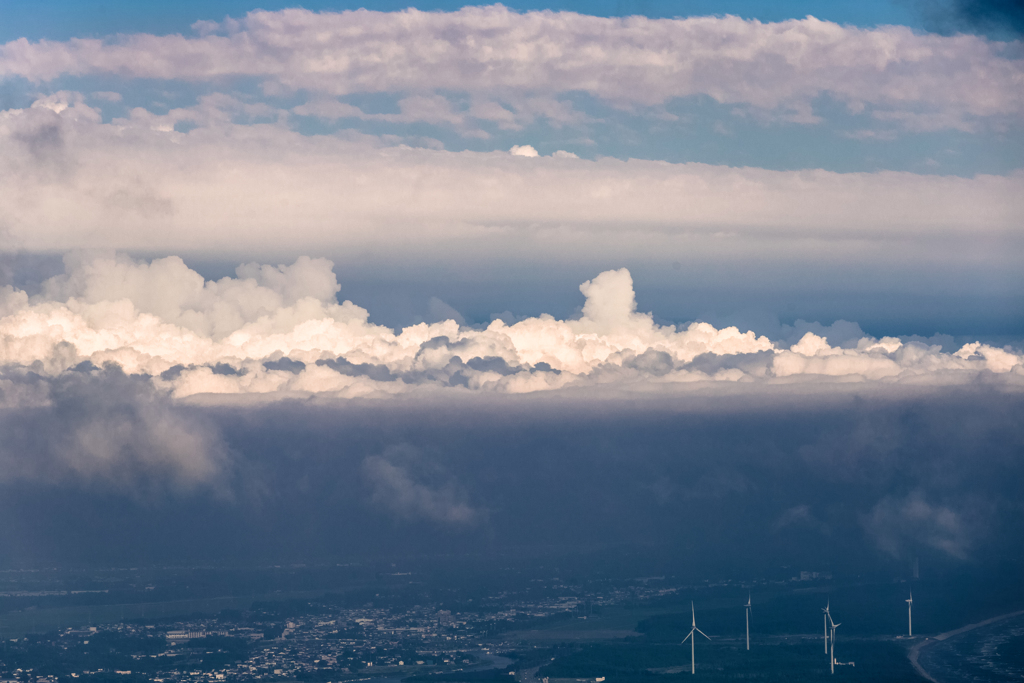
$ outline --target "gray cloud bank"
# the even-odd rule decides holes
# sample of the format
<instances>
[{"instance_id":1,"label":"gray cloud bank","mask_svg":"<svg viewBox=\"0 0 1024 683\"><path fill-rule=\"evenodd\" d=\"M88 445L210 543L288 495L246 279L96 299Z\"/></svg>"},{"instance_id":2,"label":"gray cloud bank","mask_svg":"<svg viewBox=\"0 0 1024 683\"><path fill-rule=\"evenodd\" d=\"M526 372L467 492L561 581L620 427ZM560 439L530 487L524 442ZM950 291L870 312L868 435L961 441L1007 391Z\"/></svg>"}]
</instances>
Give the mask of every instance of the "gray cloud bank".
<instances>
[{"instance_id":1,"label":"gray cloud bank","mask_svg":"<svg viewBox=\"0 0 1024 683\"><path fill-rule=\"evenodd\" d=\"M533 552L539 549L647 549L695 571L764 572L785 565L853 573L878 565L905 567L917 555L927 576L940 564L1015 561L1024 526L1018 487L1022 472L1021 397L981 383L917 395L872 392L869 387L850 393L753 392L668 398L657 396L567 401L555 395L447 395L427 401L283 401L271 405L207 407L203 417L234 456L220 479L236 496L210 496L208 488L191 488L140 506L116 484L25 476L0 481L0 540L7 561L89 557L175 561L187 558L280 562L423 554ZM125 386L102 370L89 372L97 393L122 392Z\"/></svg>"},{"instance_id":2,"label":"gray cloud bank","mask_svg":"<svg viewBox=\"0 0 1024 683\"><path fill-rule=\"evenodd\" d=\"M9 286L0 290L0 364L12 377L21 372L57 379L79 369L115 366L129 374L147 378L152 387L176 399L273 400L292 397L377 398L444 392L518 394L590 391L684 395L717 386L745 387L791 385L841 388L851 383L885 387L946 387L983 382L1013 393L1024 389L1024 355L1019 348L999 348L978 342L947 350L919 341L866 337L855 325L811 326L798 339L774 341L749 331L697 322L678 326L657 324L650 313L637 312L632 278L626 269L603 272L579 287L585 299L579 318L560 320L546 314L509 323L498 318L485 327L469 326L451 319L394 330L369 322L369 312L349 301L337 302L340 288L329 260L304 257L289 266L242 265L235 276L209 282L174 256L147 262L114 255L68 256L66 273L45 281L35 296ZM22 388L12 385L8 405L19 405Z\"/></svg>"},{"instance_id":3,"label":"gray cloud bank","mask_svg":"<svg viewBox=\"0 0 1024 683\"><path fill-rule=\"evenodd\" d=\"M110 39L75 39L65 42L16 40L0 47L0 76L20 76L39 83L64 75L111 74L123 77L206 81L235 76L259 77L270 93L302 91L333 96L365 92L469 91L479 97L470 115L513 126L520 115L494 100L533 93L549 96L570 91L585 92L623 107L661 104L673 98L700 95L807 123L817 120L812 108L814 99L827 93L857 113L871 106L877 118L896 121L913 129L972 128L985 117L1019 117L1024 110L1021 62L1008 56L1002 46L974 36L919 35L904 27L855 28L809 18L766 24L730 16L682 19L602 18L563 12L514 12L498 5L448 12L370 12L316 13L299 9L251 12L240 20L197 23L195 37L136 34ZM451 114L417 101L410 101L408 114L443 119ZM534 109L558 119L565 109L549 105ZM359 115L350 104L346 116Z\"/></svg>"}]
</instances>

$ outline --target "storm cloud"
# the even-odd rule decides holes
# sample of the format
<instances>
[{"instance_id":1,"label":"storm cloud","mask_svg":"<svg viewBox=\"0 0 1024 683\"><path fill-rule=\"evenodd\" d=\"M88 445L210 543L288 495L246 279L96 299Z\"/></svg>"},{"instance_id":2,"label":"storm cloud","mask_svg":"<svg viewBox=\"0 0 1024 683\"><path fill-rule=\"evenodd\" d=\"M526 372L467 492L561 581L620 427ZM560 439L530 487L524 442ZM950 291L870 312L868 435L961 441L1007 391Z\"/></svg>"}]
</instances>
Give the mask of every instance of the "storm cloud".
<instances>
[{"instance_id":1,"label":"storm cloud","mask_svg":"<svg viewBox=\"0 0 1024 683\"><path fill-rule=\"evenodd\" d=\"M1009 560L1024 531L1017 485L1024 467L1019 395L977 383L928 393L879 391L878 387L812 392L794 387L677 396L528 395L446 394L422 401L408 395L391 400L278 401L270 405L208 405L202 413L232 457L217 479L232 495L222 495L210 486L176 490L144 502L99 480L20 478L0 482L0 542L10 549L19 528L42 529L14 560L75 556L84 544L107 558L176 557L262 561L335 561L399 555L467 553L611 552L614 557L648 554L692 571L769 572L781 565L850 572L905 565L915 556L930 573L940 566ZM104 546L101 535L117 527L125 545ZM172 481L157 462L150 479ZM131 526L110 516L130 514ZM49 504L57 496L69 506Z\"/></svg>"}]
</instances>

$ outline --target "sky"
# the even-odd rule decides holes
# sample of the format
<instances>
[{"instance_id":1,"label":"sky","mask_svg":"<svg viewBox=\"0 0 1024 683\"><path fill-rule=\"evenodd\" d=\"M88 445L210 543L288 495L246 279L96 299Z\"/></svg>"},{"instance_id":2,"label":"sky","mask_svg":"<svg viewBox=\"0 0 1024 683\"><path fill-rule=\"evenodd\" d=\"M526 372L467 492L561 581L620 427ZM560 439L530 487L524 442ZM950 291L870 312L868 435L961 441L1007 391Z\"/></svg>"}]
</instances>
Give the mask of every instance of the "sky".
<instances>
[{"instance_id":1,"label":"sky","mask_svg":"<svg viewBox=\"0 0 1024 683\"><path fill-rule=\"evenodd\" d=\"M915 553L954 563L1003 561L1024 530L1015 482L1024 480L1020 412L1024 375L1024 10L1013 0L822 2L578 2L493 5L202 2L4 2L0 11L0 537L8 564L326 557L568 544L667 543L681 563L700 555L719 568L788 561L905 563ZM676 522L699 509L720 528L695 535Z\"/></svg>"}]
</instances>

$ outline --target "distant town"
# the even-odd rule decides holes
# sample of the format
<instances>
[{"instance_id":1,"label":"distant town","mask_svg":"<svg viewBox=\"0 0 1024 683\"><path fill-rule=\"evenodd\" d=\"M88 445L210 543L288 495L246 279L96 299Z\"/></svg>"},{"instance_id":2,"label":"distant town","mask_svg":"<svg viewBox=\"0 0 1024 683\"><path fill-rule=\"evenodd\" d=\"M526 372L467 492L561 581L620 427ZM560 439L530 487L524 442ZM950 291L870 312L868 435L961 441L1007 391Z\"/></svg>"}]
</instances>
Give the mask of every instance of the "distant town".
<instances>
[{"instance_id":1,"label":"distant town","mask_svg":"<svg viewBox=\"0 0 1024 683\"><path fill-rule=\"evenodd\" d=\"M692 673L716 680L742 680L754 669L777 667L765 680L817 680L826 675L861 680L914 680L918 675L908 655L915 643L927 643L927 636L910 637L906 593L912 582L902 579L836 585L828 571L798 570L755 581L726 579L688 584L666 575L622 579L509 578L505 588L434 586L413 571L376 572L330 592L282 590L255 598L200 598L152 601L185 585L199 593L211 591L215 572L168 571L161 585L161 571L112 570L102 577L77 577L80 583L107 581L110 588L59 589L71 579L54 574L5 572L0 598L3 647L0 653L0 683L130 682L286 681L410 683L583 683L637 681L656 683ZM922 582L915 594L922 611L918 624L923 633L941 628L927 602L935 600L936 587ZM275 581L284 573L294 585L302 575L324 571L276 568ZM873 609L887 617L874 623L867 617ZM53 625L53 619L86 622ZM697 628L699 642L687 641Z\"/></svg>"}]
</instances>

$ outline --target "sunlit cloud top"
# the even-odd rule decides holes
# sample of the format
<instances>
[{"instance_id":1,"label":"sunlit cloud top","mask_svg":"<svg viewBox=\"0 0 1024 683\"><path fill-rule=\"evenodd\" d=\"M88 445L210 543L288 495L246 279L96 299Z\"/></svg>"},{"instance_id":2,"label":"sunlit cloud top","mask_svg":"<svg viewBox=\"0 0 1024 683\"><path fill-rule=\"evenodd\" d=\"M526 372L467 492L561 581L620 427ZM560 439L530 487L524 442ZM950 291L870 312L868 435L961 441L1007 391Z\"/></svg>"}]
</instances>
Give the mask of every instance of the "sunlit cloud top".
<instances>
[{"instance_id":1,"label":"sunlit cloud top","mask_svg":"<svg viewBox=\"0 0 1024 683\"><path fill-rule=\"evenodd\" d=\"M579 286L585 300L580 317L563 321L547 315L515 321L497 319L485 327L471 327L452 320L394 330L368 322L368 312L350 302L337 303L338 284L327 260L303 258L288 266L242 265L234 278L206 281L175 256L141 264L123 257L99 257L70 262L67 274L48 280L37 297L7 287L0 302L0 363L12 387L23 371L54 377L70 372L90 372L112 364L129 373L150 376L154 384L180 398L198 394L261 394L271 396L385 397L419 390L524 393L590 386L627 387L645 385L670 394L704 383L878 382L941 385L969 383L986 377L1009 388L1024 389L1024 354L974 342L948 354L938 346L892 338L842 337L840 344L808 330L796 343L774 340L732 327L720 329L703 322L680 327L656 325L649 313L637 312L632 280L627 270L606 271Z\"/></svg>"}]
</instances>

